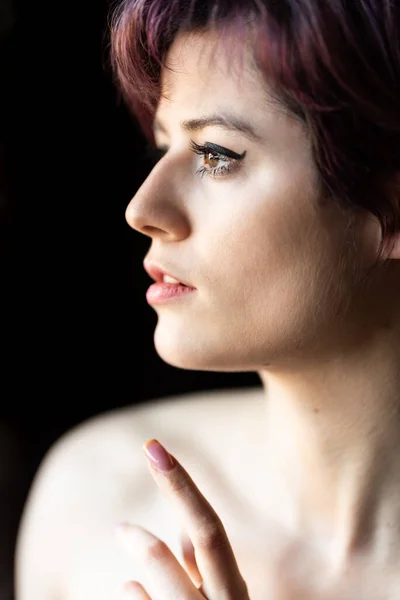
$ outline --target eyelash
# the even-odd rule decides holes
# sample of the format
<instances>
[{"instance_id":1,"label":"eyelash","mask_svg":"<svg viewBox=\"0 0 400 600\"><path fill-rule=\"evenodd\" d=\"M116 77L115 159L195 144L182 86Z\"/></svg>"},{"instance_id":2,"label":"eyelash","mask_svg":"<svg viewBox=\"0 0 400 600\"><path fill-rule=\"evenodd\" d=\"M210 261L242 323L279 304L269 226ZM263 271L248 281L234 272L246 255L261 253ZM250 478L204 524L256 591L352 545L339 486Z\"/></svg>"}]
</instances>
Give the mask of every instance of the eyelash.
<instances>
[{"instance_id":1,"label":"eyelash","mask_svg":"<svg viewBox=\"0 0 400 600\"><path fill-rule=\"evenodd\" d=\"M236 167L238 162L244 158L246 152L244 152L236 158L231 157L223 152L221 146L221 151L216 151L213 144L207 143L202 146L191 140L189 146L194 153L204 157L204 158L210 154L221 161L227 163L226 165L211 168L207 168L203 166L199 168L196 172L202 178L205 174L215 178L229 174ZM147 157L150 158L154 165L165 155L169 148L159 148L152 145L147 145ZM232 151L227 150L227 152L232 153Z\"/></svg>"}]
</instances>

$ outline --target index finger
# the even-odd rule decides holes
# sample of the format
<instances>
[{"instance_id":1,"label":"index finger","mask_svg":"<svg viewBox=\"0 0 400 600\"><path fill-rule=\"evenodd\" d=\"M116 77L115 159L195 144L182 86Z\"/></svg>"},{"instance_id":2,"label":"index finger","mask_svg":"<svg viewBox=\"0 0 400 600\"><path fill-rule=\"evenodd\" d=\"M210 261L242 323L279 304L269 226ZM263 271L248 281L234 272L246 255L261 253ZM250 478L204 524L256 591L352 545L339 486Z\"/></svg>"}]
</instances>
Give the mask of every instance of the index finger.
<instances>
[{"instance_id":1,"label":"index finger","mask_svg":"<svg viewBox=\"0 0 400 600\"><path fill-rule=\"evenodd\" d=\"M232 548L221 520L211 505L199 490L190 476L177 459L168 453L158 441L153 439L142 446L149 460L150 470L158 486L175 507L179 517L191 540L194 547L196 560L203 582L202 588L208 598L222 600L249 600L246 584L239 570Z\"/></svg>"}]
</instances>

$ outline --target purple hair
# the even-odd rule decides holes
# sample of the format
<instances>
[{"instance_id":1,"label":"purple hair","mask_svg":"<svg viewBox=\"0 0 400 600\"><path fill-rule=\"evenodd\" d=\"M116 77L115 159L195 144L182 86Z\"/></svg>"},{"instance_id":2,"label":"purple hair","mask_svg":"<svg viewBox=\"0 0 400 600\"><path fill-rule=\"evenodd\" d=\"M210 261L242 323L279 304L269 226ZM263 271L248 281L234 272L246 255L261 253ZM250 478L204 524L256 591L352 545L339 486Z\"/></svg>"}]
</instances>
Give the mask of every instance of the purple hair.
<instances>
[{"instance_id":1,"label":"purple hair","mask_svg":"<svg viewBox=\"0 0 400 600\"><path fill-rule=\"evenodd\" d=\"M336 199L344 209L369 212L376 216L381 226L383 238L378 253L378 262L385 248L393 249L394 235L400 231L400 4L395 0L223 0L123 0L113 15L111 30L111 60L117 82L148 140L153 141L151 125L160 96L160 75L167 51L178 33L218 30L219 40L245 44L248 33L252 34L255 65L263 75L279 101L289 112L304 122L311 136L313 155L326 198Z\"/></svg>"}]
</instances>

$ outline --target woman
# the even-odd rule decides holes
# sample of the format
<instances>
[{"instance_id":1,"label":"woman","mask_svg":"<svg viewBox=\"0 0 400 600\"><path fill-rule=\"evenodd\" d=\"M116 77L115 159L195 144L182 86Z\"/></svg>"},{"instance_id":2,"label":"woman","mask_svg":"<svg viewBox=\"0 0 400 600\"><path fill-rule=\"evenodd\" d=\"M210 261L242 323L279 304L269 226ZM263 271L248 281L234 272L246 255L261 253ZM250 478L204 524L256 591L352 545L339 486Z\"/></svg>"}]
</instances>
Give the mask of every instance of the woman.
<instances>
[{"instance_id":1,"label":"woman","mask_svg":"<svg viewBox=\"0 0 400 600\"><path fill-rule=\"evenodd\" d=\"M101 416L70 432L51 449L37 476L22 521L17 553L17 600L104 600L118 596L143 600L299 600L395 600L400 598L400 151L400 5L384 0L263 0L246 1L126 0L112 23L112 57L118 83L160 158L126 210L128 225L149 237L150 247L143 265L156 282L146 296L158 319L153 341L160 358L177 368L219 371L256 371L260 376L261 388L195 394ZM151 478L139 447L147 440L146 454L156 456ZM172 460L153 439L173 454Z\"/></svg>"}]
</instances>

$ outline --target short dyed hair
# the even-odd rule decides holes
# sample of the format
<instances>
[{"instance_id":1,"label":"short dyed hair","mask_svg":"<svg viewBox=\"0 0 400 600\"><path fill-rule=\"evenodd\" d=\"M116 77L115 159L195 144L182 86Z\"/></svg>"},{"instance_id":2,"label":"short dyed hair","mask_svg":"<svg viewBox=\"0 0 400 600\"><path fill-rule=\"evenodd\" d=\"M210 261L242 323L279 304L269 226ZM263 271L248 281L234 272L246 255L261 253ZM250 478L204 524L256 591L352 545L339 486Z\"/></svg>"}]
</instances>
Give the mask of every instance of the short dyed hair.
<instances>
[{"instance_id":1,"label":"short dyed hair","mask_svg":"<svg viewBox=\"0 0 400 600\"><path fill-rule=\"evenodd\" d=\"M382 241L378 251L377 263L381 260L383 249L393 248L394 238L400 229L400 2L394 0L125 0L113 11L111 23L111 62L117 84L149 142L153 141L151 126L161 93L160 78L167 51L179 33L218 31L218 40L245 44L248 34L252 34L255 64L281 103L289 112L304 122L311 139L313 156L326 197L336 200L346 211L367 211L377 217L382 229Z\"/></svg>"}]
</instances>

